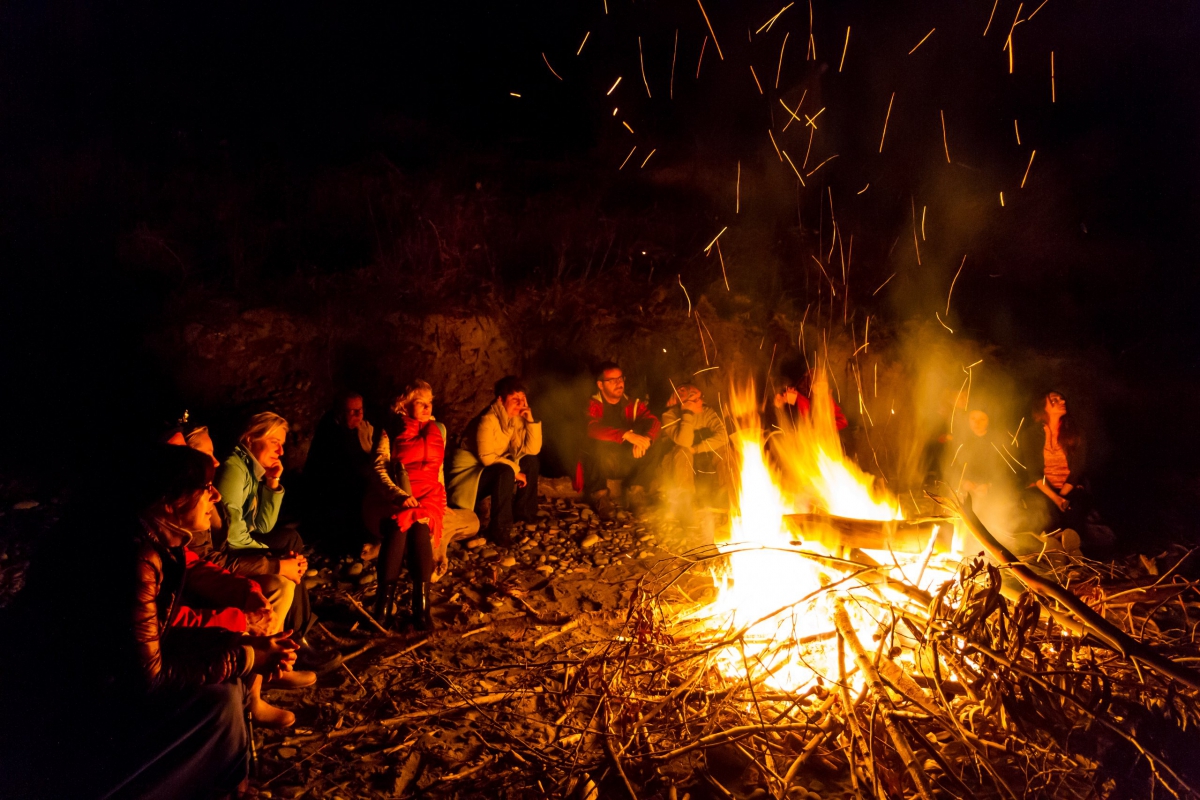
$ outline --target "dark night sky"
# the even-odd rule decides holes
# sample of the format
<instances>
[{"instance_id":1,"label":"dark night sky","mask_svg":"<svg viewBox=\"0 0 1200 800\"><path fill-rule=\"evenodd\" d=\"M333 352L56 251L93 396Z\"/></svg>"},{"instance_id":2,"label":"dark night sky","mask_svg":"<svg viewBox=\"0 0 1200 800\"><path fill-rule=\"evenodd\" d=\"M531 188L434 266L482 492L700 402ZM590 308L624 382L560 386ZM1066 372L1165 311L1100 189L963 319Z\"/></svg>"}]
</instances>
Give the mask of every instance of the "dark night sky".
<instances>
[{"instance_id":1,"label":"dark night sky","mask_svg":"<svg viewBox=\"0 0 1200 800\"><path fill-rule=\"evenodd\" d=\"M1094 339L1119 359L1127 351L1164 372L1194 370L1197 204L1200 12L1182 0L1146 4L1105 0L1051 0L1016 30L1016 71L1010 76L1001 46L1017 11L1017 0L1000 0L988 38L980 36L992 5L988 0L888 3L815 1L813 32L819 58L805 61L809 8L796 3L771 30L748 41L746 26L757 28L785 3L706 0L726 60L716 60L710 41L699 81L694 72L706 26L695 1L619 0L575 2L471 3L96 3L23 1L0 9L0 233L6 242L5 365L59 394L119 378L106 367L76 370L71 359L108 335L99 329L138 330L138 290L114 276L117 236L137 222L124 204L122 165L137 164L150 176L221 153L247 169L277 160L337 166L384 146L398 125L425 127L438 145L409 156L438 163L467 148L544 159L619 161L634 142L668 168L699 164L716 171L773 162L766 130L807 87L806 114L826 106L813 157L839 154L815 179L830 186L845 224L885 244L900 236L899 255L877 257L876 274L897 273L888 314L923 314L941 305L949 276L965 251L972 268L955 291L971 329L981 337L1039 346ZM945 232L919 271L903 245L911 203L928 204ZM654 97L647 99L638 68L637 37L641 36ZM890 93L897 95L883 157L876 152ZM945 164L938 111L945 110L954 165ZM666 93L675 30L680 31L673 100ZM772 87L783 33L790 32L779 92ZM1057 104L1049 104L1049 50L1056 51ZM806 134L794 125L784 149L804 151ZM1027 190L1017 189L1032 147L1038 150ZM852 28L845 71L836 73L847 24ZM810 188L802 212L815 215L820 202ZM747 64L753 64L767 93L755 91ZM565 80L555 80L541 59L543 51ZM1012 118L1020 118L1023 146L1014 143ZM911 57L907 51L935 26L937 30ZM612 98L603 95L617 74L624 78ZM574 52L590 30L582 57Z\"/></svg>"}]
</instances>

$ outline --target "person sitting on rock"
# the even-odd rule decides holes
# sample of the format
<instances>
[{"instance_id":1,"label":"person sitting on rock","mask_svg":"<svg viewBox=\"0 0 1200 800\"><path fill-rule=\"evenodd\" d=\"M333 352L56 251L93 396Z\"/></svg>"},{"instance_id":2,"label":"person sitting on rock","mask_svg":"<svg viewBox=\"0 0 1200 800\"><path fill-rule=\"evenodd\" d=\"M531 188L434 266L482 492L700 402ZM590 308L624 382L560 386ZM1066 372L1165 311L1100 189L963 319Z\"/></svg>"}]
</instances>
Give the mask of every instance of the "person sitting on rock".
<instances>
[{"instance_id":1,"label":"person sitting on rock","mask_svg":"<svg viewBox=\"0 0 1200 800\"><path fill-rule=\"evenodd\" d=\"M419 379L409 386L392 406L393 416L385 426L375 450L375 474L379 490L391 504L390 513L380 521L381 548L379 553L378 582L374 611L377 620L386 627L394 621L401 566L407 565L411 584L411 624L418 630L431 630L433 622L428 599L428 588L436 569L443 575L447 564L446 548L450 538L478 530L478 521L472 511L448 509L443 470L446 436L446 428L434 419L432 387Z\"/></svg>"},{"instance_id":2,"label":"person sitting on rock","mask_svg":"<svg viewBox=\"0 0 1200 800\"><path fill-rule=\"evenodd\" d=\"M226 514L224 546L228 553L226 562L239 562L237 567L221 563L232 571L244 575L279 574L294 584L296 588L285 625L302 641L314 621L303 580L307 567L303 540L292 526L276 528L284 493L281 478L283 470L281 459L289 425L284 418L269 411L253 415L245 426L232 453L216 471L216 482ZM304 661L311 661L316 655L307 651Z\"/></svg>"},{"instance_id":3,"label":"person sitting on rock","mask_svg":"<svg viewBox=\"0 0 1200 800\"><path fill-rule=\"evenodd\" d=\"M240 633L271 635L281 632L293 599L296 584L275 573L258 574L254 580L230 571L214 553L224 549L225 524L220 513L223 507L217 497L212 505L209 529L195 532L185 551L186 564L185 597L170 625L188 627L218 627ZM265 702L261 697L262 677L257 675L247 688L248 707L255 722L266 727L281 728L294 724L294 714ZM187 414L166 438L168 444L187 446L206 455L215 468L220 465L213 455L213 445L207 427L188 423ZM277 677L271 684L274 688L297 689L315 684L317 677L313 671L291 670ZM222 546L214 551L213 538L214 530Z\"/></svg>"},{"instance_id":4,"label":"person sitting on rock","mask_svg":"<svg viewBox=\"0 0 1200 800\"><path fill-rule=\"evenodd\" d=\"M663 457L663 472L669 489L672 511L676 518L685 521L690 520L695 505L698 481L703 485L709 497L709 504L720 503L719 492L727 487L728 466L724 463L728 455L729 437L723 420L715 410L704 403L701 391L693 384L682 384L668 401L668 410L663 414L662 433L670 444ZM701 480L711 475L711 480Z\"/></svg>"},{"instance_id":5,"label":"person sitting on rock","mask_svg":"<svg viewBox=\"0 0 1200 800\"><path fill-rule=\"evenodd\" d=\"M625 378L620 366L608 360L598 366L595 375L598 393L590 398L587 409L587 442L576 478L577 488L581 488L599 516L606 521L614 519L617 514L607 484L610 479L624 481L627 505L636 513L644 509L646 491L656 466L651 451L660 430L660 421L650 411L646 402L636 398L631 400L624 394Z\"/></svg>"},{"instance_id":6,"label":"person sitting on rock","mask_svg":"<svg viewBox=\"0 0 1200 800\"><path fill-rule=\"evenodd\" d=\"M339 397L335 405L318 423L306 461L304 476L309 496L309 520L315 532L330 549L340 554L358 554L368 537L363 523L362 506L373 462L374 428L364 417L362 396L355 392L346 392Z\"/></svg>"},{"instance_id":7,"label":"person sitting on rock","mask_svg":"<svg viewBox=\"0 0 1200 800\"><path fill-rule=\"evenodd\" d=\"M536 517L539 468L538 456L542 446L542 422L535 421L527 399L526 388L518 377L507 376L496 383L494 401L469 423L449 469L448 487L450 504L459 508L474 509L480 496L492 498L487 537L493 541L506 546L511 544L513 523L529 522Z\"/></svg>"}]
</instances>

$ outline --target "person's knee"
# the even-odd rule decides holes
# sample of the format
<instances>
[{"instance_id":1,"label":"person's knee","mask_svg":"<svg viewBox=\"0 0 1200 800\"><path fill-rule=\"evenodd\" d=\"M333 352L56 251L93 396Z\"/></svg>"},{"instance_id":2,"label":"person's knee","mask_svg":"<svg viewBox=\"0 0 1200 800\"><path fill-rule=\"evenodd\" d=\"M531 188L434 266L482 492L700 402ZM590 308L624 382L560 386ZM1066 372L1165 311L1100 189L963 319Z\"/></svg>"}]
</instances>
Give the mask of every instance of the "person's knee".
<instances>
[{"instance_id":1,"label":"person's knee","mask_svg":"<svg viewBox=\"0 0 1200 800\"><path fill-rule=\"evenodd\" d=\"M540 468L540 464L538 456L534 455L525 455L518 462L522 472L527 476L539 474Z\"/></svg>"}]
</instances>

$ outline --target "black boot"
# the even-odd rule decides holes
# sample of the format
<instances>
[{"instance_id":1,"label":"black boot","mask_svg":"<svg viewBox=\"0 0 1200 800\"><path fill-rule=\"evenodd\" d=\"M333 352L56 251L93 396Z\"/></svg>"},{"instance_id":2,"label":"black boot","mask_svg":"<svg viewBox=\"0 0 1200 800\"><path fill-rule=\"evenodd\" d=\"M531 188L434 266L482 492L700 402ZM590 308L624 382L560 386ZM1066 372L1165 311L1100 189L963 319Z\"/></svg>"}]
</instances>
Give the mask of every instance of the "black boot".
<instances>
[{"instance_id":1,"label":"black boot","mask_svg":"<svg viewBox=\"0 0 1200 800\"><path fill-rule=\"evenodd\" d=\"M378 583L373 611L373 615L378 623L385 628L390 629L394 621L398 588L398 580Z\"/></svg>"},{"instance_id":2,"label":"black boot","mask_svg":"<svg viewBox=\"0 0 1200 800\"><path fill-rule=\"evenodd\" d=\"M415 576L412 581L412 615L411 620L414 630L421 631L429 631L433 629L433 622L428 603L428 583L421 580L420 576Z\"/></svg>"}]
</instances>

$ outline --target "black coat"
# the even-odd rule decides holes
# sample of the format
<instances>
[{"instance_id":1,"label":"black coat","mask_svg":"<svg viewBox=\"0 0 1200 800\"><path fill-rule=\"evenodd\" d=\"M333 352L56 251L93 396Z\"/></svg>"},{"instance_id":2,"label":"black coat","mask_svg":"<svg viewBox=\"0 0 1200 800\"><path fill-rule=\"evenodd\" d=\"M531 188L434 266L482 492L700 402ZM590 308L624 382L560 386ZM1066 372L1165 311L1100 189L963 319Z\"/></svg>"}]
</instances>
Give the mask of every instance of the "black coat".
<instances>
[{"instance_id":1,"label":"black coat","mask_svg":"<svg viewBox=\"0 0 1200 800\"><path fill-rule=\"evenodd\" d=\"M1046 432L1044 426L1036 420L1031 420L1031 424L1024 427L1018 437L1020 466L1024 468L1026 479L1024 485L1028 486L1044 478L1044 451L1046 440ZM1073 486L1083 485L1087 477L1087 455L1086 438L1079 432L1073 445L1063 444L1070 472L1066 482Z\"/></svg>"}]
</instances>

